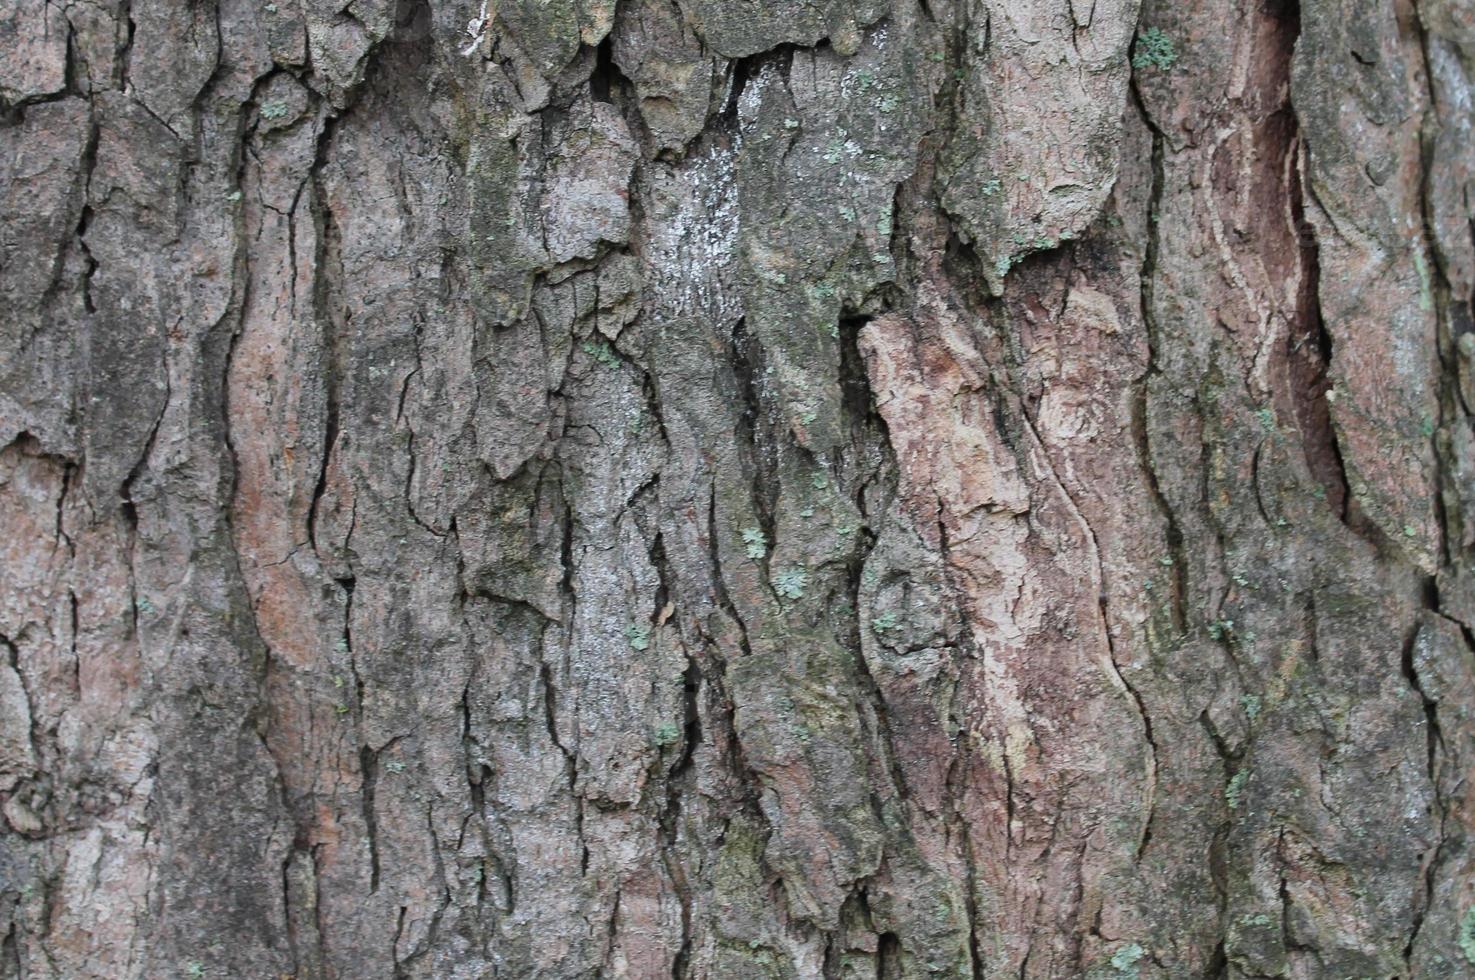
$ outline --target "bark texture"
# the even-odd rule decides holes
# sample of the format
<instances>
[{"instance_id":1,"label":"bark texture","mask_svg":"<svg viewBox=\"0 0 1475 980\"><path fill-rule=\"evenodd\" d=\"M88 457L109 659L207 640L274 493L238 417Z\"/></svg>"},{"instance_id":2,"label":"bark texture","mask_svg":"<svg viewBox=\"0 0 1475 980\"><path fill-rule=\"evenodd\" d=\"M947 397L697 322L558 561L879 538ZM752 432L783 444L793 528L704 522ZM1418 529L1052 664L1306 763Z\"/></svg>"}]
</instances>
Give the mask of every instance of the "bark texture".
<instances>
[{"instance_id":1,"label":"bark texture","mask_svg":"<svg viewBox=\"0 0 1475 980\"><path fill-rule=\"evenodd\" d=\"M0 0L0 916L0 978L1056 978L1475 977L1475 238L1475 4L1462 0L784 0Z\"/></svg>"}]
</instances>

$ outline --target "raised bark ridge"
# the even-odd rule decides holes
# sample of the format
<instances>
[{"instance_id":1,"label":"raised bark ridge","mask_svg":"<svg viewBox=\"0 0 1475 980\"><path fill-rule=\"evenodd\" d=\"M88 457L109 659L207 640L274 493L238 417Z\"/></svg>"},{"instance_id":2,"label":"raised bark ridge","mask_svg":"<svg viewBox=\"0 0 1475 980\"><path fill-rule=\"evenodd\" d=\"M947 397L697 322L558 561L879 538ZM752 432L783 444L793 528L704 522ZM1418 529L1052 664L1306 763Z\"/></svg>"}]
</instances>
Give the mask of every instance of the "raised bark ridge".
<instances>
[{"instance_id":1,"label":"raised bark ridge","mask_svg":"<svg viewBox=\"0 0 1475 980\"><path fill-rule=\"evenodd\" d=\"M988 0L197 0L15 0L0 7L0 649L0 976L11 977L1445 977L1475 975L1475 489L1472 191L1475 10L1460 0L1161 3Z\"/></svg>"}]
</instances>

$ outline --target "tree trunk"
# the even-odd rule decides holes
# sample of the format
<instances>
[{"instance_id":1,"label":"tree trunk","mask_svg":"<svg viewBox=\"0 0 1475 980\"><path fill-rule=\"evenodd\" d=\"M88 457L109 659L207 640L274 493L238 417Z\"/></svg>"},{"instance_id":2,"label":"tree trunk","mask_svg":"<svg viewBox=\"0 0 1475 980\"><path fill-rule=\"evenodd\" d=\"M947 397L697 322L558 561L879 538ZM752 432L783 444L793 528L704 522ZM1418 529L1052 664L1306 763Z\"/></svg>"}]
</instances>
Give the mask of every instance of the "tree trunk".
<instances>
[{"instance_id":1,"label":"tree trunk","mask_svg":"<svg viewBox=\"0 0 1475 980\"><path fill-rule=\"evenodd\" d=\"M1475 977L1475 237L1475 8L1470 0L1095 0L5 0L0 5L0 302L0 813L0 976L11 978L1173 978Z\"/></svg>"}]
</instances>

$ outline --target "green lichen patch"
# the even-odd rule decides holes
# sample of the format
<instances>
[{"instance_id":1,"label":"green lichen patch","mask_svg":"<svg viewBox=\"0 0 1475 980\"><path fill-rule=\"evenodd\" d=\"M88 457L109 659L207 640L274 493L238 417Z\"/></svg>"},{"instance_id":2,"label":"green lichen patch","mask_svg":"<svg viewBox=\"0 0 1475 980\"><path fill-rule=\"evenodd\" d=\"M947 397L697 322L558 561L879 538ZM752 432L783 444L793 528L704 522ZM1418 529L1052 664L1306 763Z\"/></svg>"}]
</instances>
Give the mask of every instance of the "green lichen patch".
<instances>
[{"instance_id":1,"label":"green lichen patch","mask_svg":"<svg viewBox=\"0 0 1475 980\"><path fill-rule=\"evenodd\" d=\"M626 627L624 633L629 647L636 651L644 651L649 648L651 632L649 625L637 623L632 623Z\"/></svg>"},{"instance_id":2,"label":"green lichen patch","mask_svg":"<svg viewBox=\"0 0 1475 980\"><path fill-rule=\"evenodd\" d=\"M796 600L803 597L809 581L809 575L804 569L795 567L779 572L773 579L774 589L781 598L789 600Z\"/></svg>"},{"instance_id":3,"label":"green lichen patch","mask_svg":"<svg viewBox=\"0 0 1475 980\"><path fill-rule=\"evenodd\" d=\"M1120 948L1110 959L1111 966L1122 976L1134 978L1138 976L1137 963L1144 957L1145 953L1141 945L1137 943L1131 943Z\"/></svg>"},{"instance_id":4,"label":"green lichen patch","mask_svg":"<svg viewBox=\"0 0 1475 980\"><path fill-rule=\"evenodd\" d=\"M591 340L584 342L581 346L582 350L600 365L607 368L617 367L621 361L610 345L602 340Z\"/></svg>"},{"instance_id":5,"label":"green lichen patch","mask_svg":"<svg viewBox=\"0 0 1475 980\"><path fill-rule=\"evenodd\" d=\"M872 630L880 636L896 629L900 624L900 619L895 612L889 611L872 619L871 624Z\"/></svg>"},{"instance_id":6,"label":"green lichen patch","mask_svg":"<svg viewBox=\"0 0 1475 980\"><path fill-rule=\"evenodd\" d=\"M1159 28L1151 27L1140 33L1137 37L1131 66L1140 70L1146 69L1169 70L1176 64L1178 56L1173 40Z\"/></svg>"},{"instance_id":7,"label":"green lichen patch","mask_svg":"<svg viewBox=\"0 0 1475 980\"><path fill-rule=\"evenodd\" d=\"M1243 801L1243 791L1249 775L1247 771L1241 770L1232 777L1225 788L1225 799L1228 806L1231 810L1237 810Z\"/></svg>"}]
</instances>

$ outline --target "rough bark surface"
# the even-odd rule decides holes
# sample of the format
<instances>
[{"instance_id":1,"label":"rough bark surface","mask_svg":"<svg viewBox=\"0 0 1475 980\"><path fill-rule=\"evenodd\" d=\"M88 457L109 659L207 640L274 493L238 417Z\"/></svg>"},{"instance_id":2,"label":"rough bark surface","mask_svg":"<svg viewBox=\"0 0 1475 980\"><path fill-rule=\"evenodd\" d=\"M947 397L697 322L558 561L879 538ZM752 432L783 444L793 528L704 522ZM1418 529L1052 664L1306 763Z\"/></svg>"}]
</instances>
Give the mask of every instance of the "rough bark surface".
<instances>
[{"instance_id":1,"label":"rough bark surface","mask_svg":"<svg viewBox=\"0 0 1475 980\"><path fill-rule=\"evenodd\" d=\"M475 0L0 0L0 915L0 978L466 978L1370 978L1475 976L1475 4L1455 0Z\"/></svg>"}]
</instances>

